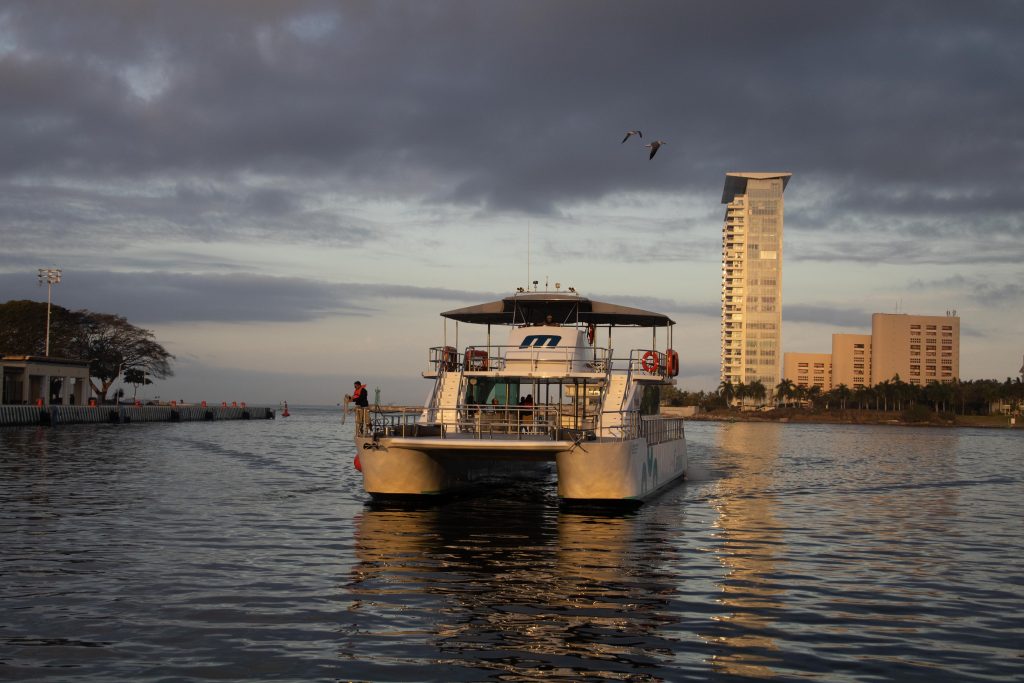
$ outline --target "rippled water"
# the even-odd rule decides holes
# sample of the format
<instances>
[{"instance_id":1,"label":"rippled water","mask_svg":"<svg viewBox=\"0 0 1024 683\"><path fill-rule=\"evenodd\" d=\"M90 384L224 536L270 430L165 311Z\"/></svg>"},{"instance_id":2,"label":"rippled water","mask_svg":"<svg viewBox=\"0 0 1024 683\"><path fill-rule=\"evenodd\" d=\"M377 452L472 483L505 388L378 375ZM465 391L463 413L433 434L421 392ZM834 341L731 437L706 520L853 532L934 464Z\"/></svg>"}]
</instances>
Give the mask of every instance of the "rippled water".
<instances>
[{"instance_id":1,"label":"rippled water","mask_svg":"<svg viewBox=\"0 0 1024 683\"><path fill-rule=\"evenodd\" d=\"M553 490L512 489L427 509L388 509L369 506L353 467L351 429L330 409L295 409L291 418L273 421L78 426L0 431L0 679L79 680L568 680L1019 680L1024 672L1024 482L1024 434L1001 430L925 429L895 427L688 423L692 478L633 514L603 515L560 510Z\"/></svg>"}]
</instances>

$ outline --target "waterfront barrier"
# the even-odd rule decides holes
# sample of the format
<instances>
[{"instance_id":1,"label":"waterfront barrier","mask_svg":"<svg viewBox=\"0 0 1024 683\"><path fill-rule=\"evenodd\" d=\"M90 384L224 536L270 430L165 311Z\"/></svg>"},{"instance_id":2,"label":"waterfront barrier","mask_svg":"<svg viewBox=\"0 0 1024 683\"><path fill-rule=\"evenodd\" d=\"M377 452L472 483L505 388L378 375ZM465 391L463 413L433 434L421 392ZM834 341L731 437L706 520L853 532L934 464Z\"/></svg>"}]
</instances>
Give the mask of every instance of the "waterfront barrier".
<instances>
[{"instance_id":1,"label":"waterfront barrier","mask_svg":"<svg viewBox=\"0 0 1024 683\"><path fill-rule=\"evenodd\" d=\"M259 419L275 419L274 409L263 406L205 406L201 405L157 406L115 405L85 406L73 406L53 405L43 407L23 405L0 405L0 426L50 425L96 423L167 422L236 420Z\"/></svg>"}]
</instances>

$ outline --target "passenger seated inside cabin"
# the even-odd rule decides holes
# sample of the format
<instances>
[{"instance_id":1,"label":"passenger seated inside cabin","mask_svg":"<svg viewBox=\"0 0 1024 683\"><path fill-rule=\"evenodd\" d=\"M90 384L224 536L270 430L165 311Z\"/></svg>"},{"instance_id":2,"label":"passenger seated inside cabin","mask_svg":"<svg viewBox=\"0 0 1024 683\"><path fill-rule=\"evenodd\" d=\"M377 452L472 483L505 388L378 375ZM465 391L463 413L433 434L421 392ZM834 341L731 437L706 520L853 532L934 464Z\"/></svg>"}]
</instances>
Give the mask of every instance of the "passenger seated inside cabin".
<instances>
[{"instance_id":1,"label":"passenger seated inside cabin","mask_svg":"<svg viewBox=\"0 0 1024 683\"><path fill-rule=\"evenodd\" d=\"M555 322L552 315L548 314L545 319L544 325L549 326L559 326L558 322Z\"/></svg>"}]
</instances>

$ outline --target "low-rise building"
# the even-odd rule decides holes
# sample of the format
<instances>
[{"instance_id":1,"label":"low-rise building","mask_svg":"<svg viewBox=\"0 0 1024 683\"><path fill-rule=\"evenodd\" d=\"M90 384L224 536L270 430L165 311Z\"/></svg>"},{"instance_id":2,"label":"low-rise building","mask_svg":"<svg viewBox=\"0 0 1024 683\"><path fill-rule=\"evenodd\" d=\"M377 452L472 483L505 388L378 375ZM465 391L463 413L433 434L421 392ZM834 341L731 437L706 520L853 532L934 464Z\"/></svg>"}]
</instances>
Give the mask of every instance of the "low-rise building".
<instances>
[{"instance_id":1,"label":"low-rise building","mask_svg":"<svg viewBox=\"0 0 1024 683\"><path fill-rule=\"evenodd\" d=\"M871 357L872 351L872 336L861 334L832 334L832 383L833 387L844 385L851 389L860 389L871 385L872 373Z\"/></svg>"},{"instance_id":2,"label":"low-rise building","mask_svg":"<svg viewBox=\"0 0 1024 683\"><path fill-rule=\"evenodd\" d=\"M832 354L786 352L784 356L784 364L783 377L792 381L797 385L806 389L816 387L823 392L829 391L832 386Z\"/></svg>"},{"instance_id":3,"label":"low-rise building","mask_svg":"<svg viewBox=\"0 0 1024 683\"><path fill-rule=\"evenodd\" d=\"M36 356L0 356L0 385L2 389L0 403L27 405L42 401L43 405L55 404L60 405L84 404L90 392L89 361Z\"/></svg>"},{"instance_id":4,"label":"low-rise building","mask_svg":"<svg viewBox=\"0 0 1024 683\"><path fill-rule=\"evenodd\" d=\"M784 354L784 377L803 387L818 386L825 392L843 384L853 390L872 386L897 376L906 383L925 386L932 382L950 383L959 379L960 333L960 319L953 313L942 316L874 313L872 317L872 334L832 334L832 354L789 352ZM827 367L829 372L820 372Z\"/></svg>"},{"instance_id":5,"label":"low-rise building","mask_svg":"<svg viewBox=\"0 0 1024 683\"><path fill-rule=\"evenodd\" d=\"M903 382L924 386L933 381L949 383L959 378L960 320L955 315L933 316L875 313L872 317L872 370L873 384L899 376Z\"/></svg>"}]
</instances>

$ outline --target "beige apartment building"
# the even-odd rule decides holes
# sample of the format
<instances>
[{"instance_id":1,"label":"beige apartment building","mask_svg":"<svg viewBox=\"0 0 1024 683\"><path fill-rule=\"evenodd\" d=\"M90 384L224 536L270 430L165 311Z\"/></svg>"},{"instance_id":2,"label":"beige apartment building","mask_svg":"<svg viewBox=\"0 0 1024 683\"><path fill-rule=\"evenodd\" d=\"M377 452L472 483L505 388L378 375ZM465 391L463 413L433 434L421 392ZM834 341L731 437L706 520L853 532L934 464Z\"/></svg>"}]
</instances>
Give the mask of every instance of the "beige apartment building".
<instances>
[{"instance_id":1,"label":"beige apartment building","mask_svg":"<svg viewBox=\"0 0 1024 683\"><path fill-rule=\"evenodd\" d=\"M959 379L960 321L956 315L934 316L877 313L872 315L872 331L870 335L846 334L832 334L832 354L786 352L783 377L802 387L819 386L824 392L843 384L852 389L870 387L898 375L903 382L923 386L933 381L948 383Z\"/></svg>"},{"instance_id":2,"label":"beige apartment building","mask_svg":"<svg viewBox=\"0 0 1024 683\"><path fill-rule=\"evenodd\" d=\"M872 385L872 367L871 363L872 345L872 335L854 334L832 334L832 375L831 388L842 384L852 389L861 389Z\"/></svg>"},{"instance_id":3,"label":"beige apartment building","mask_svg":"<svg viewBox=\"0 0 1024 683\"><path fill-rule=\"evenodd\" d=\"M798 352L788 352L784 354L783 377L792 381L798 386L806 388L817 387L823 392L831 390L831 379L833 370L831 354L802 353ZM770 387L773 391L776 387Z\"/></svg>"},{"instance_id":4,"label":"beige apartment building","mask_svg":"<svg viewBox=\"0 0 1024 683\"><path fill-rule=\"evenodd\" d=\"M780 382L783 230L784 203L783 193L792 175L788 172L772 173L728 172L726 176L722 199L726 209L723 229L722 270L721 381L735 384L761 381L770 392Z\"/></svg>"},{"instance_id":5,"label":"beige apartment building","mask_svg":"<svg viewBox=\"0 0 1024 683\"><path fill-rule=\"evenodd\" d=\"M875 313L872 317L872 385L892 378L898 374L901 380L908 383L923 386L933 381L948 383L959 379L960 331L960 320L955 315L937 316L925 316Z\"/></svg>"}]
</instances>

